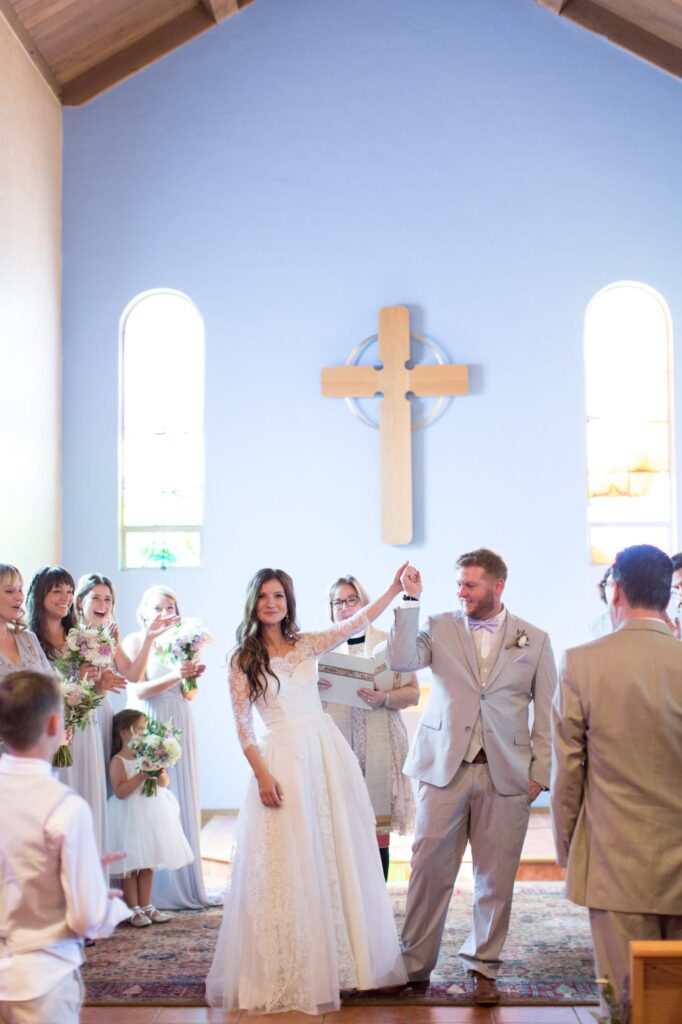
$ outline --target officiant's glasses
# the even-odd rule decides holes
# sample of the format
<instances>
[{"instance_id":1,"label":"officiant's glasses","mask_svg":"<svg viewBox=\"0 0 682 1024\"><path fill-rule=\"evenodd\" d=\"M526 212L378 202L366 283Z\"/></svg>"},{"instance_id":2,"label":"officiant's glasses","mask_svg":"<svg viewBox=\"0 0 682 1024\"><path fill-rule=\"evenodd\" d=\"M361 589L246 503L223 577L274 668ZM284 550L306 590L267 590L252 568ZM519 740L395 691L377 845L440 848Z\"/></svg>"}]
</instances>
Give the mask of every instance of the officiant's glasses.
<instances>
[{"instance_id":1,"label":"officiant's glasses","mask_svg":"<svg viewBox=\"0 0 682 1024\"><path fill-rule=\"evenodd\" d=\"M360 599L357 595L353 595L345 599L334 599L331 603L333 609L341 609L344 605L350 608L355 606L360 603Z\"/></svg>"}]
</instances>

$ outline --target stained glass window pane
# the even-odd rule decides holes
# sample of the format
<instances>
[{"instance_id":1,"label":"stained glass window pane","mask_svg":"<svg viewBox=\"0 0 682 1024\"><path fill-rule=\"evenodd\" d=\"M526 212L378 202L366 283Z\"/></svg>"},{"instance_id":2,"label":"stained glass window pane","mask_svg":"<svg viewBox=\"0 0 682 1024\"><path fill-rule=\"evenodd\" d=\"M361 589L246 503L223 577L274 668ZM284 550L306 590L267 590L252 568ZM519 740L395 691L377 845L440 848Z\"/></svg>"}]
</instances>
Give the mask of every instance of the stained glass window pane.
<instances>
[{"instance_id":1,"label":"stained glass window pane","mask_svg":"<svg viewBox=\"0 0 682 1024\"><path fill-rule=\"evenodd\" d=\"M621 282L602 289L588 305L585 327L585 363L586 383L589 544L593 564L609 564L621 548L636 543L653 543L671 553L675 548L672 467L672 405L670 379L672 333L670 315L664 299L650 287L636 282Z\"/></svg>"},{"instance_id":2,"label":"stained glass window pane","mask_svg":"<svg viewBox=\"0 0 682 1024\"><path fill-rule=\"evenodd\" d=\"M153 565L187 567L200 565L204 485L204 335L202 318L193 303L181 293L161 290L144 294L133 301L122 318L121 373L121 547L123 568L139 568Z\"/></svg>"}]
</instances>

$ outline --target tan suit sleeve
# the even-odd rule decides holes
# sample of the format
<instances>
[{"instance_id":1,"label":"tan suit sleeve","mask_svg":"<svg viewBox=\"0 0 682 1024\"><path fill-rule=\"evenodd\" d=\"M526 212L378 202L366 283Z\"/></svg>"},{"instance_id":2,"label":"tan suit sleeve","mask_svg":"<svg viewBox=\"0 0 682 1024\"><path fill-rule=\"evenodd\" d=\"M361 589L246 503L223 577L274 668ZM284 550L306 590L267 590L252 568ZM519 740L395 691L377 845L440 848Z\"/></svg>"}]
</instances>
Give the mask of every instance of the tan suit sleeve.
<instances>
[{"instance_id":1,"label":"tan suit sleeve","mask_svg":"<svg viewBox=\"0 0 682 1024\"><path fill-rule=\"evenodd\" d=\"M550 734L550 715L552 700L556 688L557 680L556 666L549 637L545 636L532 687L534 715L533 725L531 734L532 756L529 772L529 778L547 789L550 784L551 743Z\"/></svg>"},{"instance_id":2,"label":"tan suit sleeve","mask_svg":"<svg viewBox=\"0 0 682 1024\"><path fill-rule=\"evenodd\" d=\"M551 801L552 824L557 853L557 863L562 866L567 864L571 841L582 804L585 779L587 742L587 726L580 694L568 652L562 660L559 676L559 683L553 703L551 716L552 736L552 762Z\"/></svg>"}]
</instances>

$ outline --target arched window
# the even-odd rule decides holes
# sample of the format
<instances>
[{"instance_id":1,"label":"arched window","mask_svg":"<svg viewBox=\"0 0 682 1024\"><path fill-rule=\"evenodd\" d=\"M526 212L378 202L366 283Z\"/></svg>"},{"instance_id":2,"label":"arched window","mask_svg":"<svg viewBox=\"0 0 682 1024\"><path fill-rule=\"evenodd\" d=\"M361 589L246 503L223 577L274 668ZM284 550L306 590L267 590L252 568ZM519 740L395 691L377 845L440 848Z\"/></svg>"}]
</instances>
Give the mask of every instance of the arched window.
<instances>
[{"instance_id":1,"label":"arched window","mask_svg":"<svg viewBox=\"0 0 682 1024\"><path fill-rule=\"evenodd\" d=\"M121 318L120 379L120 486L121 568L195 567L201 565L204 482L204 330L201 314L189 298L176 290L160 289L141 294L132 301Z\"/></svg>"},{"instance_id":2,"label":"arched window","mask_svg":"<svg viewBox=\"0 0 682 1024\"><path fill-rule=\"evenodd\" d=\"M600 290L589 303L586 313L584 343L586 386L589 544L592 564L610 564L620 548L639 543L652 543L672 554L676 548L673 477L672 328L670 312L662 296L647 285L628 281L614 283Z\"/></svg>"}]
</instances>

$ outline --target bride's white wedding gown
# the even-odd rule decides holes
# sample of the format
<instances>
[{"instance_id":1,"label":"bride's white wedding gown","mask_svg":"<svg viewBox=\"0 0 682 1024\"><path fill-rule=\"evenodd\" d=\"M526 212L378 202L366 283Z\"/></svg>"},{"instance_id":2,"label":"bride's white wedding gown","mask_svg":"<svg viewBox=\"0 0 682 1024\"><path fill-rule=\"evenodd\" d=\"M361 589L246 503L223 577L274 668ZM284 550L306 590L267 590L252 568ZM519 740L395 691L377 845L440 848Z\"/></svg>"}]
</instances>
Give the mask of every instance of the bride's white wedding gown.
<instances>
[{"instance_id":1,"label":"bride's white wedding gown","mask_svg":"<svg viewBox=\"0 0 682 1024\"><path fill-rule=\"evenodd\" d=\"M236 852L215 955L207 980L207 998L210 1005L264 1012L300 1011L317 1015L340 1007L340 990L373 988L406 982L394 921L384 881L375 832L375 817L357 759L329 715L322 710L317 684L317 656L335 647L365 623L364 612L321 633L300 634L297 644L285 658L272 658L271 665L279 680L268 679L267 695L250 704L246 676L234 665L230 672L230 688L239 738L243 748L256 743L253 727L254 705L269 730L259 745L266 765L283 790L283 806L269 809L262 804L255 778L250 781L237 826Z\"/></svg>"}]
</instances>

